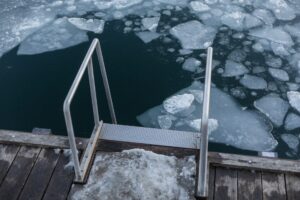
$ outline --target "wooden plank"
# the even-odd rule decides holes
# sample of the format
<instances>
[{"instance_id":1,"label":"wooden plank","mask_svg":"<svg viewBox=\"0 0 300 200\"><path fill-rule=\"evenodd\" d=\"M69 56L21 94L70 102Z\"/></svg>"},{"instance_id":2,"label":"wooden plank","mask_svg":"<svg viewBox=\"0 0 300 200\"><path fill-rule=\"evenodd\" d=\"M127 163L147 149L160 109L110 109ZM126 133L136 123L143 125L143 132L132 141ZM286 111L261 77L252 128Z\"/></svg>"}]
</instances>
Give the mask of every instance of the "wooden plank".
<instances>
[{"instance_id":1,"label":"wooden plank","mask_svg":"<svg viewBox=\"0 0 300 200\"><path fill-rule=\"evenodd\" d=\"M289 173L285 175L287 195L287 199L290 200L299 200L300 196L300 175L298 174L289 174Z\"/></svg>"},{"instance_id":2,"label":"wooden plank","mask_svg":"<svg viewBox=\"0 0 300 200\"><path fill-rule=\"evenodd\" d=\"M267 172L263 172L262 175L262 179L263 195L263 199L266 200L275 200L273 199L280 200L284 200L286 199L286 195L285 184L284 174L272 173Z\"/></svg>"},{"instance_id":3,"label":"wooden plank","mask_svg":"<svg viewBox=\"0 0 300 200\"><path fill-rule=\"evenodd\" d=\"M9 169L19 150L19 146L15 145L1 145L0 143L0 186Z\"/></svg>"},{"instance_id":4,"label":"wooden plank","mask_svg":"<svg viewBox=\"0 0 300 200\"><path fill-rule=\"evenodd\" d=\"M70 157L68 151L64 150L64 153L61 153L58 162L51 179L48 187L43 198L45 200L61 200L66 199L70 190L74 177L74 171L72 166L68 165L70 161Z\"/></svg>"},{"instance_id":5,"label":"wooden plank","mask_svg":"<svg viewBox=\"0 0 300 200\"><path fill-rule=\"evenodd\" d=\"M234 168L252 169L259 170L266 170L276 172L287 172L300 173L300 161L296 160L290 160L274 158L270 158L253 156L248 156L232 154L209 152L208 158L210 163L221 166L226 166Z\"/></svg>"},{"instance_id":6,"label":"wooden plank","mask_svg":"<svg viewBox=\"0 0 300 200\"><path fill-rule=\"evenodd\" d=\"M214 193L215 198L213 199L218 200L237 200L237 171L234 169L228 169L220 167L217 167L216 169L215 184L215 195Z\"/></svg>"},{"instance_id":7,"label":"wooden plank","mask_svg":"<svg viewBox=\"0 0 300 200\"><path fill-rule=\"evenodd\" d=\"M214 196L215 184L215 178L216 168L214 166L210 165L209 172L209 177L208 192L208 200L214 200Z\"/></svg>"},{"instance_id":8,"label":"wooden plank","mask_svg":"<svg viewBox=\"0 0 300 200\"><path fill-rule=\"evenodd\" d=\"M38 200L42 199L44 193L48 185L55 167L57 163L57 161L59 157L59 149L58 151L53 149L43 149L39 155L39 156L26 183L22 192L19 198L21 200Z\"/></svg>"},{"instance_id":9,"label":"wooden plank","mask_svg":"<svg viewBox=\"0 0 300 200\"><path fill-rule=\"evenodd\" d=\"M8 173L0 187L0 200L4 199L11 200L17 199L19 194L21 191L27 179L28 175L29 175L37 157L40 151L40 149L38 148L24 147L25 146L21 147L15 159L12 164Z\"/></svg>"},{"instance_id":10,"label":"wooden plank","mask_svg":"<svg viewBox=\"0 0 300 200\"><path fill-rule=\"evenodd\" d=\"M0 130L0 143L3 144L15 144L31 146L40 147L47 147L64 149L69 148L69 141L67 137L66 136L50 135L39 135L31 133L25 132L14 131L4 130ZM80 149L84 149L88 143L88 139L80 138L76 138L77 148ZM22 137L19 136L22 135Z\"/></svg>"},{"instance_id":11,"label":"wooden plank","mask_svg":"<svg viewBox=\"0 0 300 200\"><path fill-rule=\"evenodd\" d=\"M262 183L261 174L261 173L256 171L240 170L238 170L238 199L245 200L262 200L262 186L261 181Z\"/></svg>"}]
</instances>

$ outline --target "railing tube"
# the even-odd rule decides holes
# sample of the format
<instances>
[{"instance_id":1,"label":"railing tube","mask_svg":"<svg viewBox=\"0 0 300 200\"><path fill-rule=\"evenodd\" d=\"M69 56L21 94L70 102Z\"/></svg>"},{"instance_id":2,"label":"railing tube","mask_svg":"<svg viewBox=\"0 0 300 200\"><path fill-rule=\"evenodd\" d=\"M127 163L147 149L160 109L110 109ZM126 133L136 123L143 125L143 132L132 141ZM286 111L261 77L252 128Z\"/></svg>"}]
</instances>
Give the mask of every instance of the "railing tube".
<instances>
[{"instance_id":1,"label":"railing tube","mask_svg":"<svg viewBox=\"0 0 300 200\"><path fill-rule=\"evenodd\" d=\"M201 127L201 137L199 155L200 155L199 162L198 173L198 177L196 185L196 196L199 197L207 197L208 195L207 177L208 173L208 155L207 157L208 151L208 126L209 116L210 98L211 80L212 62L212 58L213 50L210 46L208 49L207 57L205 81L204 92L203 110L202 114Z\"/></svg>"}]
</instances>

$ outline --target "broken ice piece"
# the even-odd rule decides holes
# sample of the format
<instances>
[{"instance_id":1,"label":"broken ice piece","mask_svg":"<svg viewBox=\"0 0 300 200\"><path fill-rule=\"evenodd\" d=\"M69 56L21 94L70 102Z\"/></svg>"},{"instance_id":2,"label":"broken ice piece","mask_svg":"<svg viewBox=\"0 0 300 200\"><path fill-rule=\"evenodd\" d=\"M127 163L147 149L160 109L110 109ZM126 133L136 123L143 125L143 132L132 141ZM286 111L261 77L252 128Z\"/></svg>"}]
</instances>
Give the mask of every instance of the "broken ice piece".
<instances>
[{"instance_id":1,"label":"broken ice piece","mask_svg":"<svg viewBox=\"0 0 300 200\"><path fill-rule=\"evenodd\" d=\"M145 43L149 43L154 40L160 37L160 34L154 32L150 32L146 31L148 32L139 32L135 34Z\"/></svg>"},{"instance_id":2,"label":"broken ice piece","mask_svg":"<svg viewBox=\"0 0 300 200\"><path fill-rule=\"evenodd\" d=\"M190 127L197 131L201 131L201 126L202 120L200 119L197 119L190 121L188 124ZM209 119L208 124L208 129L209 133L213 132L213 131L217 130L217 129L219 125L218 126L218 121L215 119Z\"/></svg>"},{"instance_id":3,"label":"broken ice piece","mask_svg":"<svg viewBox=\"0 0 300 200\"><path fill-rule=\"evenodd\" d=\"M243 64L239 63L229 60L227 60L225 66L225 70L223 74L221 75L224 77L232 77L242 75L248 73L249 71Z\"/></svg>"},{"instance_id":4,"label":"broken ice piece","mask_svg":"<svg viewBox=\"0 0 300 200\"><path fill-rule=\"evenodd\" d=\"M300 93L297 91L291 91L287 92L287 95L290 105L299 112L300 112Z\"/></svg>"},{"instance_id":5,"label":"broken ice piece","mask_svg":"<svg viewBox=\"0 0 300 200\"><path fill-rule=\"evenodd\" d=\"M151 18L144 18L142 19L142 23L145 28L150 31L155 32L158 26L158 25L160 18L161 17L153 17Z\"/></svg>"},{"instance_id":6,"label":"broken ice piece","mask_svg":"<svg viewBox=\"0 0 300 200\"><path fill-rule=\"evenodd\" d=\"M167 99L163 102L163 106L166 111L172 114L175 114L185 110L189 108L192 104L194 100L194 95L190 94L184 94L182 95L176 95L171 97Z\"/></svg>"},{"instance_id":7,"label":"broken ice piece","mask_svg":"<svg viewBox=\"0 0 300 200\"><path fill-rule=\"evenodd\" d=\"M94 19L75 18L74 18L69 18L68 21L72 24L78 28L82 30L90 31L96 33L102 33L104 28L105 21L104 20Z\"/></svg>"}]
</instances>

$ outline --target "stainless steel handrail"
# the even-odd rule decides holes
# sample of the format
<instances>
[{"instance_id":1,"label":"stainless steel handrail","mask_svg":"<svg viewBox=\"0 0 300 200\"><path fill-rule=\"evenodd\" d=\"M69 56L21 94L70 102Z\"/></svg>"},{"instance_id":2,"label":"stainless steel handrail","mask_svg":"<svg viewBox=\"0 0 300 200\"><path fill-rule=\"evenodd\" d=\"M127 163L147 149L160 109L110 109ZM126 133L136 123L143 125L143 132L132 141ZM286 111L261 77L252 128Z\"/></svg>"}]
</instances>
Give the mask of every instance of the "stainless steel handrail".
<instances>
[{"instance_id":1,"label":"stainless steel handrail","mask_svg":"<svg viewBox=\"0 0 300 200\"><path fill-rule=\"evenodd\" d=\"M209 46L207 54L206 69L205 79L204 94L203 107L201 125L201 139L200 143L199 156L200 154L197 170L197 175L198 175L196 183L196 196L199 197L207 197L208 195L208 144L209 126L208 128L209 120L209 114L210 100L211 80L212 64L213 48Z\"/></svg>"},{"instance_id":2,"label":"stainless steel handrail","mask_svg":"<svg viewBox=\"0 0 300 200\"><path fill-rule=\"evenodd\" d=\"M99 115L95 83L93 68L92 57L95 49L99 63L104 86L110 112L113 124L117 124L114 108L107 76L102 53L100 43L98 39L94 39L82 63L71 87L64 102L63 107L64 114L68 135L74 165L75 175L75 182L84 182L90 165L100 133L103 122L99 120ZM90 90L92 103L94 122L94 128L92 133L88 144L83 155L81 162L79 162L78 151L76 145L72 120L70 108L71 103L83 76L87 68L88 70L88 74Z\"/></svg>"}]
</instances>

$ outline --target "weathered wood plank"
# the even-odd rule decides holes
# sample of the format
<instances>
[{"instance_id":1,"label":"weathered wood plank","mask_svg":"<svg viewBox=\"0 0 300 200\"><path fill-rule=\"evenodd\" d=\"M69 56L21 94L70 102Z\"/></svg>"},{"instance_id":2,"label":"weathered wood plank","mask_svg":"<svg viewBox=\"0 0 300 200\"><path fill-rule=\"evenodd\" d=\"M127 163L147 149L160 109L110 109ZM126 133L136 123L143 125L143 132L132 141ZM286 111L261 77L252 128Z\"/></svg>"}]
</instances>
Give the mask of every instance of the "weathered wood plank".
<instances>
[{"instance_id":1,"label":"weathered wood plank","mask_svg":"<svg viewBox=\"0 0 300 200\"><path fill-rule=\"evenodd\" d=\"M69 148L69 142L68 138L64 136L52 135L39 135L31 133L25 132L14 131L4 130L0 130L0 143L3 144L15 144L31 146L40 147L45 147L58 148L62 149ZM78 138L76 138L77 148L80 149L84 149L88 143L88 139ZM22 137L19 136L22 135Z\"/></svg>"},{"instance_id":2,"label":"weathered wood plank","mask_svg":"<svg viewBox=\"0 0 300 200\"><path fill-rule=\"evenodd\" d=\"M1 145L0 143L0 186L9 169L18 152L20 147L16 145Z\"/></svg>"},{"instance_id":3,"label":"weathered wood plank","mask_svg":"<svg viewBox=\"0 0 300 200\"><path fill-rule=\"evenodd\" d=\"M275 200L273 199L280 200L284 200L286 199L286 195L285 184L284 174L281 174L264 172L262 174L262 179L263 195L263 199L266 200Z\"/></svg>"},{"instance_id":4,"label":"weathered wood plank","mask_svg":"<svg viewBox=\"0 0 300 200\"><path fill-rule=\"evenodd\" d=\"M59 157L59 151L52 149L42 149L29 177L19 198L21 200L38 200L42 199L44 193L48 185L54 169L57 163L57 161Z\"/></svg>"},{"instance_id":5,"label":"weathered wood plank","mask_svg":"<svg viewBox=\"0 0 300 200\"><path fill-rule=\"evenodd\" d=\"M259 172L244 170L238 170L238 199L245 200L262 200L262 186L261 181L262 183L261 174L260 172Z\"/></svg>"},{"instance_id":6,"label":"weathered wood plank","mask_svg":"<svg viewBox=\"0 0 300 200\"><path fill-rule=\"evenodd\" d=\"M228 169L220 167L217 167L216 169L215 182L215 200L237 200L237 171L233 169Z\"/></svg>"},{"instance_id":7,"label":"weathered wood plank","mask_svg":"<svg viewBox=\"0 0 300 200\"><path fill-rule=\"evenodd\" d=\"M0 199L11 200L17 199L19 194L21 191L27 179L28 175L29 175L37 157L40 151L40 148L36 148L26 147L22 146L24 147L21 147L15 159L12 164L8 173L0 187Z\"/></svg>"},{"instance_id":8,"label":"weathered wood plank","mask_svg":"<svg viewBox=\"0 0 300 200\"><path fill-rule=\"evenodd\" d=\"M70 164L68 167L68 165L70 161L70 157L68 151L64 150L64 153L61 153L58 162L51 179L48 187L43 198L45 200L53 200L53 199L57 200L61 200L66 199L70 190L74 177L74 171L72 166Z\"/></svg>"},{"instance_id":9,"label":"weathered wood plank","mask_svg":"<svg viewBox=\"0 0 300 200\"><path fill-rule=\"evenodd\" d=\"M209 181L208 188L209 186L208 191L208 200L214 200L214 196L215 184L215 177L216 169L215 167L210 165L209 172Z\"/></svg>"},{"instance_id":10,"label":"weathered wood plank","mask_svg":"<svg viewBox=\"0 0 300 200\"><path fill-rule=\"evenodd\" d=\"M232 154L209 152L209 158L208 158L210 162L211 163L215 165L226 166L234 168L238 168L264 170L272 171L277 172L287 172L300 173L300 161L296 160L290 160L274 158L270 158L253 156L248 156Z\"/></svg>"},{"instance_id":11,"label":"weathered wood plank","mask_svg":"<svg viewBox=\"0 0 300 200\"><path fill-rule=\"evenodd\" d=\"M285 176L286 184L287 199L290 200L296 200L300 199L300 175L298 174L291 174L287 173Z\"/></svg>"}]
</instances>

